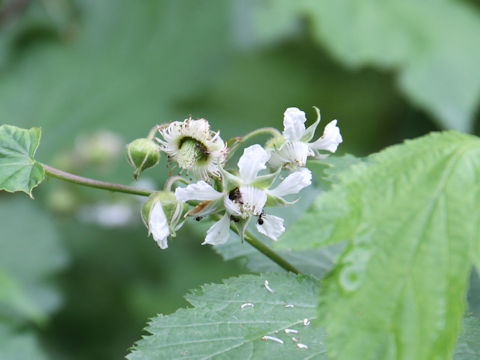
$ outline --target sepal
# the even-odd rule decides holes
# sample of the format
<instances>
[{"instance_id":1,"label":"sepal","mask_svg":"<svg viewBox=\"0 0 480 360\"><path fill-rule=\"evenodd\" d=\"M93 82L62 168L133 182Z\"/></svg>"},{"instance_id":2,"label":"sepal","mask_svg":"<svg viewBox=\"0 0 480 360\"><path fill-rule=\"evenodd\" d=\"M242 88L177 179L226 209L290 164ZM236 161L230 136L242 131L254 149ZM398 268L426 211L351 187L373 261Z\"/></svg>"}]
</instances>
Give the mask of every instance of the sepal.
<instances>
[{"instance_id":1,"label":"sepal","mask_svg":"<svg viewBox=\"0 0 480 360\"><path fill-rule=\"evenodd\" d=\"M316 107L314 106L313 108L315 109L317 116L317 120L312 125L307 128L305 132L302 136L300 140L303 142L310 142L314 136L315 132L317 127L320 122L321 118L320 110Z\"/></svg>"},{"instance_id":2,"label":"sepal","mask_svg":"<svg viewBox=\"0 0 480 360\"><path fill-rule=\"evenodd\" d=\"M130 164L134 169L134 178L137 179L143 171L154 166L159 162L160 156L160 146L150 139L146 138L140 138L133 141L127 145L127 159Z\"/></svg>"}]
</instances>

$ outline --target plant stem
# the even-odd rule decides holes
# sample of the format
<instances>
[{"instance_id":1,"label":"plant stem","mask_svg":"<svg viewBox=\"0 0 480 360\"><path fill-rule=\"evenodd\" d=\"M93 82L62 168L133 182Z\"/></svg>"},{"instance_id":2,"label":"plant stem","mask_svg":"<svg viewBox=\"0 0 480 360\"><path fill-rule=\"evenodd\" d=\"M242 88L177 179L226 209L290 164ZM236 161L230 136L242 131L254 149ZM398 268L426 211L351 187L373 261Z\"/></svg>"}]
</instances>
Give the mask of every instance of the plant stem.
<instances>
[{"instance_id":1,"label":"plant stem","mask_svg":"<svg viewBox=\"0 0 480 360\"><path fill-rule=\"evenodd\" d=\"M41 163L47 175L72 183L89 187L112 191L113 192L118 192L131 194L145 196L150 196L154 191L145 189L141 189L124 185L111 183L92 179L79 176L54 168L48 165Z\"/></svg>"},{"instance_id":2,"label":"plant stem","mask_svg":"<svg viewBox=\"0 0 480 360\"><path fill-rule=\"evenodd\" d=\"M292 272L296 274L302 273L294 266L277 253L262 242L257 238L250 232L246 230L244 240L270 259L285 270ZM239 235L239 230L235 226L231 226L232 230Z\"/></svg>"},{"instance_id":3,"label":"plant stem","mask_svg":"<svg viewBox=\"0 0 480 360\"><path fill-rule=\"evenodd\" d=\"M150 196L154 191L145 189L141 189L133 187L96 180L75 175L52 167L43 163L41 164L47 175L69 182L76 184L99 189L144 196ZM299 274L300 271L278 254L263 243L252 234L247 231L244 238L248 243L281 267L287 271ZM177 177L174 177L170 183L170 187L176 181L185 181L185 179ZM232 225L232 230L239 234L239 230Z\"/></svg>"},{"instance_id":4,"label":"plant stem","mask_svg":"<svg viewBox=\"0 0 480 360\"><path fill-rule=\"evenodd\" d=\"M233 144L230 149L229 156L231 156L240 146L241 145L250 139L258 135L266 134L270 134L274 137L278 136L282 136L281 132L274 128L270 127L263 127L265 128L260 128L253 131L249 133L242 137L232 139L234 140Z\"/></svg>"},{"instance_id":5,"label":"plant stem","mask_svg":"<svg viewBox=\"0 0 480 360\"><path fill-rule=\"evenodd\" d=\"M164 185L164 190L167 191L172 191L172 188L175 182L182 182L187 185L191 184L190 183L189 181L184 178L180 176L173 176L169 178L168 178Z\"/></svg>"}]
</instances>

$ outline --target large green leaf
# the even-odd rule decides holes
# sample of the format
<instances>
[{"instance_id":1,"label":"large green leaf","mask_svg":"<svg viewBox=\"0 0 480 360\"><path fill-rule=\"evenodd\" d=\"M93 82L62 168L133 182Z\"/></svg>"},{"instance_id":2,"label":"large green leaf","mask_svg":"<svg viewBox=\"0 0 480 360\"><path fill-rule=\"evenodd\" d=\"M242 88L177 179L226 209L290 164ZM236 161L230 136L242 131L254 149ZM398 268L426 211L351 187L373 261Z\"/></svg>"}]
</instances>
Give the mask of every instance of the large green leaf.
<instances>
[{"instance_id":1,"label":"large green leaf","mask_svg":"<svg viewBox=\"0 0 480 360\"><path fill-rule=\"evenodd\" d=\"M297 277L291 274L270 274L262 276L245 275L227 280L221 285L205 285L202 289L187 296L187 300L194 306L190 309L181 309L169 316L159 316L152 320L147 330L151 335L146 336L136 344L132 353L127 358L131 360L177 359L326 359L324 344L325 333L304 320L313 321L316 317L316 299L318 295L318 283L307 277ZM261 340L265 336L271 336L281 340L283 344L270 339ZM299 348L299 343L309 346L305 349ZM269 287L273 292L268 291L264 284L266 280Z\"/></svg>"},{"instance_id":2,"label":"large green leaf","mask_svg":"<svg viewBox=\"0 0 480 360\"><path fill-rule=\"evenodd\" d=\"M380 357L386 359L448 359L453 350L465 305L466 286L472 262L480 266L478 223L480 219L480 189L477 184L480 173L480 140L475 137L452 132L433 134L389 148L373 156L367 164L356 165L338 175L341 181L319 197L303 219L293 226L279 243L291 248L306 249L344 240L350 240L333 271L327 276L321 298L320 317L330 336L331 353L340 359Z\"/></svg>"},{"instance_id":3,"label":"large green leaf","mask_svg":"<svg viewBox=\"0 0 480 360\"><path fill-rule=\"evenodd\" d=\"M273 2L262 0L248 1L253 19L247 19L254 24L252 33L260 42L270 41L293 34L301 28L300 16L305 16L312 20L312 29L314 37L326 47L338 61L352 68L363 66L375 66L381 69L395 69L400 90L415 104L433 114L441 126L464 131L472 130L474 112L479 104L480 92L480 77L471 75L476 73L480 59L480 15L478 10L465 2L447 0L441 1L389 0L385 1L367 0L363 1L351 0L301 0L293 2L286 0Z\"/></svg>"},{"instance_id":4,"label":"large green leaf","mask_svg":"<svg viewBox=\"0 0 480 360\"><path fill-rule=\"evenodd\" d=\"M40 347L35 337L31 333L25 332L16 332L8 326L0 322L0 359L11 360L24 360L29 359L42 360L46 360L47 357Z\"/></svg>"},{"instance_id":5,"label":"large green leaf","mask_svg":"<svg viewBox=\"0 0 480 360\"><path fill-rule=\"evenodd\" d=\"M40 128L22 129L14 126L2 125L0 128L0 190L4 190L10 192L22 191L32 196L32 189L42 182L45 175L43 167L33 159L40 141L41 132Z\"/></svg>"}]
</instances>

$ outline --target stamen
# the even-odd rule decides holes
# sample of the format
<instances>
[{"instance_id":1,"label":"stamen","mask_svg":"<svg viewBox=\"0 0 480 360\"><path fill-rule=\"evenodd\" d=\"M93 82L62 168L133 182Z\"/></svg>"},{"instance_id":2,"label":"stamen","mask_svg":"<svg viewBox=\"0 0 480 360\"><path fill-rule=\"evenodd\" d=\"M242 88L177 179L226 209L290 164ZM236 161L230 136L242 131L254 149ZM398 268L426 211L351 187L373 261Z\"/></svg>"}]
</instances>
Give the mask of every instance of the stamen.
<instances>
[{"instance_id":1,"label":"stamen","mask_svg":"<svg viewBox=\"0 0 480 360\"><path fill-rule=\"evenodd\" d=\"M297 346L298 348L303 349L308 349L308 346L304 344L300 343L298 343Z\"/></svg>"}]
</instances>

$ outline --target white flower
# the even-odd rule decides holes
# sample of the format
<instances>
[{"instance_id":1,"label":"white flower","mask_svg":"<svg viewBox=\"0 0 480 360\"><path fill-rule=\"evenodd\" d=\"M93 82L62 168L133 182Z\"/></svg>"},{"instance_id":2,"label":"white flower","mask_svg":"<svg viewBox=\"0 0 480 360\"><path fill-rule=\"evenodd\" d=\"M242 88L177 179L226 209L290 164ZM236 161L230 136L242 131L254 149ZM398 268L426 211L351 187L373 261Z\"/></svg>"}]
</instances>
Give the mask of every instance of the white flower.
<instances>
[{"instance_id":1,"label":"white flower","mask_svg":"<svg viewBox=\"0 0 480 360\"><path fill-rule=\"evenodd\" d=\"M319 159L325 158L329 155L319 152L322 150L334 153L337 149L338 145L343 141L339 128L337 126L337 120L334 120L327 124L321 137L314 142L310 142L320 121L320 114L317 108L318 120L306 130L305 126L306 118L305 113L297 108L287 108L284 114L284 126L283 137L285 141L277 149L273 149L271 158L269 163L272 168L279 168L282 166L289 168L302 167L306 165L307 157L314 156Z\"/></svg>"},{"instance_id":2,"label":"white flower","mask_svg":"<svg viewBox=\"0 0 480 360\"><path fill-rule=\"evenodd\" d=\"M148 223L148 228L152 235L154 239L162 250L168 248L167 239L170 233L169 225L161 203L157 201L153 206L150 212Z\"/></svg>"},{"instance_id":3,"label":"white flower","mask_svg":"<svg viewBox=\"0 0 480 360\"><path fill-rule=\"evenodd\" d=\"M149 235L151 234L161 249L165 249L168 248L167 240L169 236L175 236L175 231L177 230L183 225L184 221L183 216L186 210L184 204L178 201L172 192L164 192L153 193L142 208L142 219L146 226L147 226Z\"/></svg>"},{"instance_id":4,"label":"white flower","mask_svg":"<svg viewBox=\"0 0 480 360\"><path fill-rule=\"evenodd\" d=\"M227 149L225 142L220 137L219 132L215 133L211 131L209 123L204 119L193 120L190 118L182 122L173 122L166 128L159 130L163 139L156 139L161 145L163 150L172 160L176 161L179 167L186 170L197 178L202 179L207 179L209 174L216 176L220 175L219 167L226 161Z\"/></svg>"},{"instance_id":5,"label":"white flower","mask_svg":"<svg viewBox=\"0 0 480 360\"><path fill-rule=\"evenodd\" d=\"M178 201L183 202L195 200L203 202L189 213L199 217L217 213L223 213L222 219L215 223L207 232L207 236L203 244L222 244L228 240L230 232L230 219L241 222L244 228L252 216L258 217L257 228L259 232L275 240L284 232L283 219L272 215L266 215L263 210L268 201L277 204L288 204L282 197L288 195L297 193L311 183L311 172L307 169L301 169L289 175L275 188L269 189L276 177L276 173L262 176L258 175L260 171L266 169L266 163L270 157L269 153L259 145L254 145L245 149L238 163L239 171L239 177L228 173L224 173L224 192L217 191L208 183L201 181L183 188L176 188L175 195Z\"/></svg>"}]
</instances>

